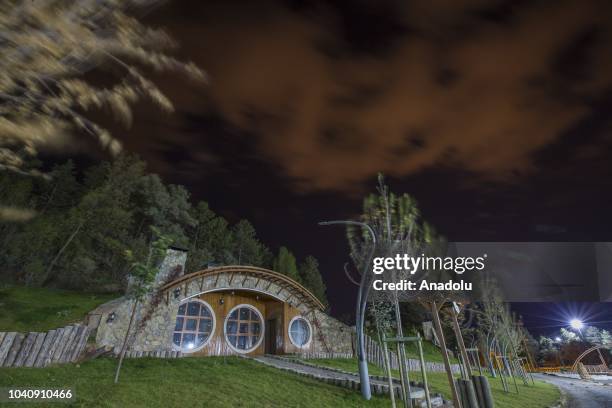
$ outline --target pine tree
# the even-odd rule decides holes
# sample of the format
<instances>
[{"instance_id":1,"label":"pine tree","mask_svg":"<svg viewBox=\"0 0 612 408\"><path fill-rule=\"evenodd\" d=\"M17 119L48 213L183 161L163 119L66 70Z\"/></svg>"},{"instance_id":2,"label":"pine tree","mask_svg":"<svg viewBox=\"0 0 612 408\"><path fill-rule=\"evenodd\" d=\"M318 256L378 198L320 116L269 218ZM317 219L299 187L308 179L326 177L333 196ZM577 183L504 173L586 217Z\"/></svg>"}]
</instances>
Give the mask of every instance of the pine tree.
<instances>
[{"instance_id":1,"label":"pine tree","mask_svg":"<svg viewBox=\"0 0 612 408\"><path fill-rule=\"evenodd\" d=\"M318 266L319 266L317 259L312 256L308 256L299 266L299 273L302 284L314 294L324 305L328 304L326 296L326 287L321 276Z\"/></svg>"},{"instance_id":2,"label":"pine tree","mask_svg":"<svg viewBox=\"0 0 612 408\"><path fill-rule=\"evenodd\" d=\"M296 261L295 257L286 247L282 246L279 248L279 252L273 263L273 270L280 273L285 275L299 282L300 278L297 267Z\"/></svg>"},{"instance_id":3,"label":"pine tree","mask_svg":"<svg viewBox=\"0 0 612 408\"><path fill-rule=\"evenodd\" d=\"M196 225L189 230L189 241L190 245L186 268L186 272L194 272L205 268L210 265L224 265L232 263L232 236L227 222L224 218L217 215L210 209L208 203L201 201L192 210L192 216L196 221Z\"/></svg>"},{"instance_id":4,"label":"pine tree","mask_svg":"<svg viewBox=\"0 0 612 408\"><path fill-rule=\"evenodd\" d=\"M232 227L233 252L234 262L240 265L263 266L266 251L265 247L257 238L255 229L249 221L245 220L241 220Z\"/></svg>"}]
</instances>

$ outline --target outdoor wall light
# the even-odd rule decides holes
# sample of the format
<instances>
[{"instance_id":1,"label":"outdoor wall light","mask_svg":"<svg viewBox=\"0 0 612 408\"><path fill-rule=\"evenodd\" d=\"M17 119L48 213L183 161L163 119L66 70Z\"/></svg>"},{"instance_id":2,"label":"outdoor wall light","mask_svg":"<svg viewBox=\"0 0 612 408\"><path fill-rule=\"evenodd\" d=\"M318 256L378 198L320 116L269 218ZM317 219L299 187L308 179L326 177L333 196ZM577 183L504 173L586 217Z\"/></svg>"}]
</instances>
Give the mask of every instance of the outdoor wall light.
<instances>
[{"instance_id":1,"label":"outdoor wall light","mask_svg":"<svg viewBox=\"0 0 612 408\"><path fill-rule=\"evenodd\" d=\"M176 299L180 296L181 290L180 288L176 288L175 290L174 288L173 295L174 293L174 298Z\"/></svg>"},{"instance_id":2,"label":"outdoor wall light","mask_svg":"<svg viewBox=\"0 0 612 408\"><path fill-rule=\"evenodd\" d=\"M115 312L111 312L108 316L106 320L107 323L112 323L116 318L117 317Z\"/></svg>"},{"instance_id":3,"label":"outdoor wall light","mask_svg":"<svg viewBox=\"0 0 612 408\"><path fill-rule=\"evenodd\" d=\"M219 304L222 305L224 304L224 299L222 296L219 300Z\"/></svg>"}]
</instances>

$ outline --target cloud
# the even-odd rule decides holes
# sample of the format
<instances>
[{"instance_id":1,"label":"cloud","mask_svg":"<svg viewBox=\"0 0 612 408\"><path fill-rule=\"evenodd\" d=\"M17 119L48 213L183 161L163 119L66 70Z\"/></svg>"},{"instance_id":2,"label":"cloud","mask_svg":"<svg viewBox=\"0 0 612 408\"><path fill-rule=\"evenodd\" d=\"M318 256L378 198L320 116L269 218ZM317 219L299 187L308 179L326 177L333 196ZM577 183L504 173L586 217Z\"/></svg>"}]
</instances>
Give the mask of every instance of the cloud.
<instances>
[{"instance_id":1,"label":"cloud","mask_svg":"<svg viewBox=\"0 0 612 408\"><path fill-rule=\"evenodd\" d=\"M360 44L351 44L342 34L339 13L321 6L302 12L269 6L255 15L229 10L212 10L206 21L178 21L167 23L191 59L209 71L212 80L206 98L174 89L180 109L193 112L214 108L236 127L259 135L258 150L263 158L277 163L300 191L324 190L351 191L380 171L393 176L406 176L436 166L459 168L489 179L510 180L518 174L534 171L533 154L556 140L589 114L591 102L607 92L612 84L612 15L606 3L574 1L531 3L510 8L506 2L465 1L422 1L395 6L397 24L406 29L392 35L394 45L383 53L354 51Z\"/></svg>"}]
</instances>

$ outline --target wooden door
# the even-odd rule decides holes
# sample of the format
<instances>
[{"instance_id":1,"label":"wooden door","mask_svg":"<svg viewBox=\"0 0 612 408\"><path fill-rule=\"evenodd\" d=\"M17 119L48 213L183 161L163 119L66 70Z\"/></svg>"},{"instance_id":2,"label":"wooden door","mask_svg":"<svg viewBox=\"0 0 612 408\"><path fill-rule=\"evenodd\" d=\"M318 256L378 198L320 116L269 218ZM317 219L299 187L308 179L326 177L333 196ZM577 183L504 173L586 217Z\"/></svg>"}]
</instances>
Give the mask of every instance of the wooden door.
<instances>
[{"instance_id":1,"label":"wooden door","mask_svg":"<svg viewBox=\"0 0 612 408\"><path fill-rule=\"evenodd\" d=\"M277 319L270 319L266 321L265 334L265 354L276 354L277 352L276 342L277 334Z\"/></svg>"}]
</instances>

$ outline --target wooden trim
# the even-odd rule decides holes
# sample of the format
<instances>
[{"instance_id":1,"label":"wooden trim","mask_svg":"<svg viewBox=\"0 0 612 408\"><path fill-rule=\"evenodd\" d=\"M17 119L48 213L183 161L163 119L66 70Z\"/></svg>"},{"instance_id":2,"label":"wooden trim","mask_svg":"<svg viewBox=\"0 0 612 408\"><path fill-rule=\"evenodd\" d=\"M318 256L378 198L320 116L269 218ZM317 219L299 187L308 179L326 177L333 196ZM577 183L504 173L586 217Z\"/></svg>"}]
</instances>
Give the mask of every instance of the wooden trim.
<instances>
[{"instance_id":1,"label":"wooden trim","mask_svg":"<svg viewBox=\"0 0 612 408\"><path fill-rule=\"evenodd\" d=\"M231 277L229 282L230 286L236 273L245 273L277 284L291 293L298 292L304 296L305 302L314 308L324 310L324 305L307 289L302 285L294 280L284 275L263 268L248 266L224 266L220 267L216 267L203 270L184 275L162 286L161 290L169 290L175 287L201 277L206 277L215 275L218 278L220 274L231 273ZM269 290L270 284L266 290Z\"/></svg>"}]
</instances>

